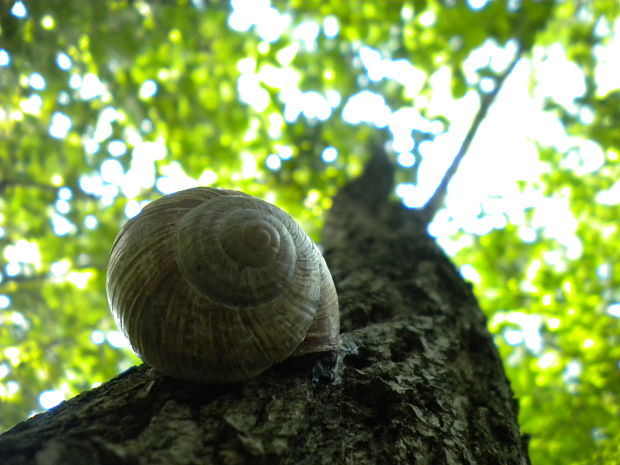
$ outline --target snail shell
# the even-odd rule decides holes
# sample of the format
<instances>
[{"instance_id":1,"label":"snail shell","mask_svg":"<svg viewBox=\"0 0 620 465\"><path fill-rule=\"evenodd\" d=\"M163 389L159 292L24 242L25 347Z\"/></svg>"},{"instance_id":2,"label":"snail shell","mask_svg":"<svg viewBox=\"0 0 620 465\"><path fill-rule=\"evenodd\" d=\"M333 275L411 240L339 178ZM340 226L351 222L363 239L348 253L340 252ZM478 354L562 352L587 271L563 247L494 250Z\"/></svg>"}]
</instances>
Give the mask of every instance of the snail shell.
<instances>
[{"instance_id":1,"label":"snail shell","mask_svg":"<svg viewBox=\"0 0 620 465\"><path fill-rule=\"evenodd\" d=\"M113 244L107 275L107 290L109 305L118 324L139 356L151 366L172 377L213 384L243 381L253 377L288 357L331 350L337 346L339 330L338 301L333 281L323 258L315 245L293 219L279 208L241 192L223 189L199 187L165 196L147 205L142 212L124 225Z\"/></svg>"}]
</instances>

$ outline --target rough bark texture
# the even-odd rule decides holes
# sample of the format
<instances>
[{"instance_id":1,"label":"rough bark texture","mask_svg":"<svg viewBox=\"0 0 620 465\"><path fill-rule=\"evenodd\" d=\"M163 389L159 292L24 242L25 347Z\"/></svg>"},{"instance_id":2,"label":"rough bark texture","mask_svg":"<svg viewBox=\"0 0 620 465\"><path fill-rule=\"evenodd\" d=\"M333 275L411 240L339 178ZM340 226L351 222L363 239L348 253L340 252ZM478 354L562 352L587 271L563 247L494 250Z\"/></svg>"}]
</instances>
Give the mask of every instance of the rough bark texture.
<instances>
[{"instance_id":1,"label":"rough bark texture","mask_svg":"<svg viewBox=\"0 0 620 465\"><path fill-rule=\"evenodd\" d=\"M100 387L84 393L47 412L22 423L0 437L0 463L7 464L227 464L528 464L527 451L516 422L517 407L483 317L470 288L430 237L419 214L387 200L391 184L391 170L384 157L375 156L362 177L345 187L335 198L324 232L324 247L339 293L342 315L342 345L339 356L337 381L327 385L312 384L309 363L288 362L243 385L216 387L192 384L169 379L144 366L133 368Z\"/></svg>"}]
</instances>

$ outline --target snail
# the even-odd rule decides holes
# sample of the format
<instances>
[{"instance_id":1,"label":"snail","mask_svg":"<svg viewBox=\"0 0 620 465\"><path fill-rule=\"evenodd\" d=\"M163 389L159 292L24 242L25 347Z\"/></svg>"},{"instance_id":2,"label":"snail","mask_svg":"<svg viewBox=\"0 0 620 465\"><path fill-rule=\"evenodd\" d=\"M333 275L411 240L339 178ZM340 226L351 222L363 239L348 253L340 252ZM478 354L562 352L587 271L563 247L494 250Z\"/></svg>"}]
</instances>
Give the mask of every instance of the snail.
<instances>
[{"instance_id":1,"label":"snail","mask_svg":"<svg viewBox=\"0 0 620 465\"><path fill-rule=\"evenodd\" d=\"M198 187L166 195L149 204L135 217L126 222L113 243L107 271L106 287L110 308L117 323L128 339L135 352L150 366L171 377L209 384L236 383L255 377L274 365L292 356L332 351L337 347L339 332L338 300L334 284L326 264L317 247L294 220L279 208L242 192L217 188Z\"/></svg>"}]
</instances>

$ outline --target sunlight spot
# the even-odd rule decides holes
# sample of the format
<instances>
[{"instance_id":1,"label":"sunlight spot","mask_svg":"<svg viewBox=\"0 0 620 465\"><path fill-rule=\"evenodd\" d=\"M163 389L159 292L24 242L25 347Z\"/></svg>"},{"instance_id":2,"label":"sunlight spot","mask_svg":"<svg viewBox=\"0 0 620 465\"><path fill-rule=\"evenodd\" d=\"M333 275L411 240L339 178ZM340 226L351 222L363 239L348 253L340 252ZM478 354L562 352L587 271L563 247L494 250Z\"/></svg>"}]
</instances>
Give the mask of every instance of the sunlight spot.
<instances>
[{"instance_id":1,"label":"sunlight spot","mask_svg":"<svg viewBox=\"0 0 620 465\"><path fill-rule=\"evenodd\" d=\"M228 19L228 24L233 29L242 32L249 30L255 23L256 19L263 13L263 11L269 8L269 0L232 0L231 5L233 10Z\"/></svg>"},{"instance_id":2,"label":"sunlight spot","mask_svg":"<svg viewBox=\"0 0 620 465\"><path fill-rule=\"evenodd\" d=\"M513 311L504 316L504 320L520 326L523 333L524 342L527 347L535 353L539 353L542 349L543 345L542 336L540 330L542 323L542 317L539 315L531 315L518 311Z\"/></svg>"},{"instance_id":3,"label":"sunlight spot","mask_svg":"<svg viewBox=\"0 0 620 465\"><path fill-rule=\"evenodd\" d=\"M163 137L159 137L155 142L143 142L138 139L134 140L130 168L126 173L121 184L121 189L126 197L131 198L139 195L141 189L146 189L151 188L155 181L156 176L155 161L164 159L168 153L164 142Z\"/></svg>"},{"instance_id":4,"label":"sunlight spot","mask_svg":"<svg viewBox=\"0 0 620 465\"><path fill-rule=\"evenodd\" d=\"M139 202L135 200L129 200L126 204L124 210L125 216L130 219L133 218L139 214L142 209L142 208Z\"/></svg>"},{"instance_id":5,"label":"sunlight spot","mask_svg":"<svg viewBox=\"0 0 620 465\"><path fill-rule=\"evenodd\" d=\"M384 77L383 70L381 67L382 61L381 55L378 51L373 49L369 47L363 46L360 50L360 56L362 63L366 68L368 73L369 80L376 82L380 80Z\"/></svg>"},{"instance_id":6,"label":"sunlight spot","mask_svg":"<svg viewBox=\"0 0 620 465\"><path fill-rule=\"evenodd\" d=\"M507 344L514 346L522 344L524 340L522 331L518 329L510 328L505 328L502 334Z\"/></svg>"},{"instance_id":7,"label":"sunlight spot","mask_svg":"<svg viewBox=\"0 0 620 465\"><path fill-rule=\"evenodd\" d=\"M302 94L302 112L306 118L310 119L315 118L324 121L331 115L331 108L326 98L316 91L309 91Z\"/></svg>"},{"instance_id":8,"label":"sunlight spot","mask_svg":"<svg viewBox=\"0 0 620 465\"><path fill-rule=\"evenodd\" d=\"M198 182L186 174L180 163L176 161L172 161L169 164L161 166L161 172L164 176L160 176L155 183L157 190L164 194L167 194L198 186Z\"/></svg>"},{"instance_id":9,"label":"sunlight spot","mask_svg":"<svg viewBox=\"0 0 620 465\"><path fill-rule=\"evenodd\" d=\"M553 317L554 318L550 318L547 322L547 327L551 330L555 330L559 329L561 325L561 321L559 318Z\"/></svg>"},{"instance_id":10,"label":"sunlight spot","mask_svg":"<svg viewBox=\"0 0 620 465\"><path fill-rule=\"evenodd\" d=\"M19 275L21 271L21 266L19 263L15 262L10 262L6 264L5 269L5 274L10 277L13 277Z\"/></svg>"},{"instance_id":11,"label":"sunlight spot","mask_svg":"<svg viewBox=\"0 0 620 465\"><path fill-rule=\"evenodd\" d=\"M4 356L8 359L12 366L17 366L20 362L20 354L21 350L17 347L9 347L4 350Z\"/></svg>"},{"instance_id":12,"label":"sunlight spot","mask_svg":"<svg viewBox=\"0 0 620 465\"><path fill-rule=\"evenodd\" d=\"M606 280L610 278L612 274L613 269L609 263L604 263L597 267L596 272L598 278L602 280Z\"/></svg>"},{"instance_id":13,"label":"sunlight spot","mask_svg":"<svg viewBox=\"0 0 620 465\"><path fill-rule=\"evenodd\" d=\"M331 114L331 107L326 98L316 91L301 92L298 90L294 90L282 95L282 98L285 103L284 116L285 120L289 122L293 122L302 114L309 119L316 118L320 120L326 120Z\"/></svg>"},{"instance_id":14,"label":"sunlight spot","mask_svg":"<svg viewBox=\"0 0 620 465\"><path fill-rule=\"evenodd\" d=\"M122 332L114 330L108 332L106 336L108 342L111 346L116 348L127 347L129 346L129 342Z\"/></svg>"},{"instance_id":15,"label":"sunlight spot","mask_svg":"<svg viewBox=\"0 0 620 465\"><path fill-rule=\"evenodd\" d=\"M39 115L43 104L43 99L38 94L33 94L26 99L20 100L20 108L24 113L34 115Z\"/></svg>"},{"instance_id":16,"label":"sunlight spot","mask_svg":"<svg viewBox=\"0 0 620 465\"><path fill-rule=\"evenodd\" d=\"M331 89L326 92L326 97L329 104L332 108L335 108L339 106L341 102L341 96L339 92L335 90Z\"/></svg>"},{"instance_id":17,"label":"sunlight spot","mask_svg":"<svg viewBox=\"0 0 620 465\"><path fill-rule=\"evenodd\" d=\"M316 42L320 32L320 27L318 23L312 20L307 20L299 24L295 29L293 33L294 38L295 38L301 42L303 48L309 51L314 51L316 48Z\"/></svg>"},{"instance_id":18,"label":"sunlight spot","mask_svg":"<svg viewBox=\"0 0 620 465\"><path fill-rule=\"evenodd\" d=\"M323 28L325 36L329 38L333 38L337 36L339 32L340 28L339 23L337 17L331 15L327 16L323 19Z\"/></svg>"},{"instance_id":19,"label":"sunlight spot","mask_svg":"<svg viewBox=\"0 0 620 465\"><path fill-rule=\"evenodd\" d=\"M84 192L91 194L97 195L101 195L101 190L103 186L103 181L100 175L84 175L80 177L79 182L80 189Z\"/></svg>"},{"instance_id":20,"label":"sunlight spot","mask_svg":"<svg viewBox=\"0 0 620 465\"><path fill-rule=\"evenodd\" d=\"M94 344L98 345L102 344L105 340L105 333L100 330L96 330L91 333L90 339Z\"/></svg>"},{"instance_id":21,"label":"sunlight spot","mask_svg":"<svg viewBox=\"0 0 620 465\"><path fill-rule=\"evenodd\" d=\"M285 160L289 160L293 155L293 150L290 146L284 145L276 145L276 150L281 159Z\"/></svg>"},{"instance_id":22,"label":"sunlight spot","mask_svg":"<svg viewBox=\"0 0 620 465\"><path fill-rule=\"evenodd\" d=\"M587 125L594 123L595 119L595 113L592 109L588 107L584 107L580 109L579 114L579 118L581 122Z\"/></svg>"},{"instance_id":23,"label":"sunlight spot","mask_svg":"<svg viewBox=\"0 0 620 465\"><path fill-rule=\"evenodd\" d=\"M476 10L484 8L487 4L488 4L489 0L467 0L468 3L471 9Z\"/></svg>"},{"instance_id":24,"label":"sunlight spot","mask_svg":"<svg viewBox=\"0 0 620 465\"><path fill-rule=\"evenodd\" d=\"M357 124L364 122L373 124L381 128L387 125L391 114L391 110L387 105L383 96L373 92L365 90L358 93L352 96L345 105L342 116L345 121L350 124Z\"/></svg>"},{"instance_id":25,"label":"sunlight spot","mask_svg":"<svg viewBox=\"0 0 620 465\"><path fill-rule=\"evenodd\" d=\"M273 43L279 39L289 26L292 21L291 16L286 14L280 14L280 12L272 7L263 10L260 15L256 19L256 31L260 38L266 42Z\"/></svg>"},{"instance_id":26,"label":"sunlight spot","mask_svg":"<svg viewBox=\"0 0 620 465\"><path fill-rule=\"evenodd\" d=\"M329 146L324 149L321 155L322 160L326 163L330 163L335 161L336 160L338 156L338 152L336 148Z\"/></svg>"},{"instance_id":27,"label":"sunlight spot","mask_svg":"<svg viewBox=\"0 0 620 465\"><path fill-rule=\"evenodd\" d=\"M583 245L576 234L578 223L570 207L568 197L555 197L553 198L545 198L538 201L533 217L532 222L533 228L542 228L546 237L556 240L566 247L567 251L567 255L569 259L575 259L582 255Z\"/></svg>"},{"instance_id":28,"label":"sunlight spot","mask_svg":"<svg viewBox=\"0 0 620 465\"><path fill-rule=\"evenodd\" d=\"M57 390L48 390L43 392L39 396L39 403L42 408L46 409L50 409L56 406L65 400L64 395L61 391Z\"/></svg>"},{"instance_id":29,"label":"sunlight spot","mask_svg":"<svg viewBox=\"0 0 620 465\"><path fill-rule=\"evenodd\" d=\"M121 156L125 154L127 150L127 146L126 145L123 141L119 140L113 140L108 143L107 149L110 154L111 155L115 157Z\"/></svg>"},{"instance_id":30,"label":"sunlight spot","mask_svg":"<svg viewBox=\"0 0 620 465\"><path fill-rule=\"evenodd\" d=\"M4 393L0 391L0 396L3 395L6 397L10 398L11 397L19 391L19 383L15 381L10 381L6 383L6 389Z\"/></svg>"},{"instance_id":31,"label":"sunlight spot","mask_svg":"<svg viewBox=\"0 0 620 465\"><path fill-rule=\"evenodd\" d=\"M257 174L258 170L255 157L250 153L244 151L241 153L242 163L242 167L241 174L243 179L248 179L255 178Z\"/></svg>"},{"instance_id":32,"label":"sunlight spot","mask_svg":"<svg viewBox=\"0 0 620 465\"><path fill-rule=\"evenodd\" d=\"M91 271L87 271L81 272L74 271L74 272L69 273L66 279L76 287L82 290L86 288L88 284L88 281L92 278L93 274Z\"/></svg>"},{"instance_id":33,"label":"sunlight spot","mask_svg":"<svg viewBox=\"0 0 620 465\"><path fill-rule=\"evenodd\" d=\"M50 15L45 15L41 20L41 24L44 29L49 30L53 29L55 27L55 23L54 18Z\"/></svg>"},{"instance_id":34,"label":"sunlight spot","mask_svg":"<svg viewBox=\"0 0 620 465\"><path fill-rule=\"evenodd\" d=\"M411 107L403 107L393 112L389 118L389 128L394 138L393 143L393 150L397 152L408 152L414 149L414 141L411 134L413 130L424 132L432 132L434 125L420 114L417 110Z\"/></svg>"},{"instance_id":35,"label":"sunlight spot","mask_svg":"<svg viewBox=\"0 0 620 465\"><path fill-rule=\"evenodd\" d=\"M490 93L495 89L496 83L494 79L487 77L485 77L480 80L479 87L480 85L480 90L485 93Z\"/></svg>"},{"instance_id":36,"label":"sunlight spot","mask_svg":"<svg viewBox=\"0 0 620 465\"><path fill-rule=\"evenodd\" d=\"M301 77L300 73L290 68L281 68L268 64L262 66L256 76L263 82L269 86L277 89L296 88L297 83L300 81Z\"/></svg>"},{"instance_id":37,"label":"sunlight spot","mask_svg":"<svg viewBox=\"0 0 620 465\"><path fill-rule=\"evenodd\" d=\"M106 88L96 75L92 73L87 73L81 81L80 92L80 97L85 100L89 100L97 97L102 95L106 90Z\"/></svg>"},{"instance_id":38,"label":"sunlight spot","mask_svg":"<svg viewBox=\"0 0 620 465\"><path fill-rule=\"evenodd\" d=\"M597 44L594 48L595 64L595 71L596 93L597 97L603 97L616 90L620 89L620 81L617 76L620 76L620 21L618 20L614 23L613 34L610 41ZM601 36L609 35L609 27L607 26L607 33L602 32ZM604 24L599 22L601 29L605 29Z\"/></svg>"},{"instance_id":39,"label":"sunlight spot","mask_svg":"<svg viewBox=\"0 0 620 465\"><path fill-rule=\"evenodd\" d=\"M23 112L22 112L18 110L13 110L15 111L11 111L9 115L9 120L18 121L22 121L23 119ZM4 110L0 110L3 112L4 112Z\"/></svg>"},{"instance_id":40,"label":"sunlight spot","mask_svg":"<svg viewBox=\"0 0 620 465\"><path fill-rule=\"evenodd\" d=\"M44 90L46 86L46 84L45 80L41 74L34 72L36 73L31 73L28 79L29 86L36 90Z\"/></svg>"},{"instance_id":41,"label":"sunlight spot","mask_svg":"<svg viewBox=\"0 0 620 465\"><path fill-rule=\"evenodd\" d=\"M607 309L607 313L612 316L618 318L620 318L620 303L614 303L610 305L609 305Z\"/></svg>"},{"instance_id":42,"label":"sunlight spot","mask_svg":"<svg viewBox=\"0 0 620 465\"><path fill-rule=\"evenodd\" d=\"M536 71L537 79L537 85L534 92L535 96L541 99L549 98L557 102L572 113L577 113L577 107L575 103L575 99L584 95L586 91L586 84L583 72L576 63L570 60L566 56L566 51L560 43L556 43L545 49L546 53L542 60L537 65ZM561 75L561 79L557 78Z\"/></svg>"},{"instance_id":43,"label":"sunlight spot","mask_svg":"<svg viewBox=\"0 0 620 465\"><path fill-rule=\"evenodd\" d=\"M288 66L291 64L300 48L298 43L294 43L277 51L276 58L279 64L283 66Z\"/></svg>"},{"instance_id":44,"label":"sunlight spot","mask_svg":"<svg viewBox=\"0 0 620 465\"><path fill-rule=\"evenodd\" d=\"M73 89L79 89L82 85L82 77L78 74L72 74L69 79L69 86Z\"/></svg>"},{"instance_id":45,"label":"sunlight spot","mask_svg":"<svg viewBox=\"0 0 620 465\"><path fill-rule=\"evenodd\" d=\"M272 139L276 139L280 138L284 124L284 119L279 112L274 112L269 115L269 123L268 134Z\"/></svg>"},{"instance_id":46,"label":"sunlight spot","mask_svg":"<svg viewBox=\"0 0 620 465\"><path fill-rule=\"evenodd\" d=\"M237 70L242 74L248 74L253 73L256 68L256 60L252 57L249 57L241 59L237 62Z\"/></svg>"},{"instance_id":47,"label":"sunlight spot","mask_svg":"<svg viewBox=\"0 0 620 465\"><path fill-rule=\"evenodd\" d=\"M62 52L61 52L57 54L56 59L57 66L61 69L65 71L69 70L72 66L72 62L70 58L66 53Z\"/></svg>"},{"instance_id":48,"label":"sunlight spot","mask_svg":"<svg viewBox=\"0 0 620 465\"><path fill-rule=\"evenodd\" d=\"M419 16L418 20L421 25L426 27L430 27L434 25L436 21L436 17L435 12L429 9Z\"/></svg>"},{"instance_id":49,"label":"sunlight spot","mask_svg":"<svg viewBox=\"0 0 620 465\"><path fill-rule=\"evenodd\" d=\"M24 239L20 239L13 245L9 245L4 248L4 258L9 262L14 262L34 265L38 269L40 268L42 263L41 254L37 243L33 241L31 242Z\"/></svg>"},{"instance_id":50,"label":"sunlight spot","mask_svg":"<svg viewBox=\"0 0 620 465\"><path fill-rule=\"evenodd\" d=\"M470 264L466 264L460 267L460 273L464 279L478 285L480 284L482 279L481 276L475 268Z\"/></svg>"},{"instance_id":51,"label":"sunlight spot","mask_svg":"<svg viewBox=\"0 0 620 465\"><path fill-rule=\"evenodd\" d=\"M9 66L10 62L10 56L6 50L2 48L0 48L0 67L4 67Z\"/></svg>"},{"instance_id":52,"label":"sunlight spot","mask_svg":"<svg viewBox=\"0 0 620 465\"><path fill-rule=\"evenodd\" d=\"M413 8L409 5L404 5L401 10L401 18L406 22L410 22L414 17L414 12Z\"/></svg>"},{"instance_id":53,"label":"sunlight spot","mask_svg":"<svg viewBox=\"0 0 620 465\"><path fill-rule=\"evenodd\" d=\"M65 214L69 213L70 209L71 209L69 201L61 200L60 199L56 201L55 206L56 210L61 214Z\"/></svg>"},{"instance_id":54,"label":"sunlight spot","mask_svg":"<svg viewBox=\"0 0 620 465\"><path fill-rule=\"evenodd\" d=\"M270 51L270 46L268 42L263 41L258 44L257 49L260 54L265 55Z\"/></svg>"},{"instance_id":55,"label":"sunlight spot","mask_svg":"<svg viewBox=\"0 0 620 465\"><path fill-rule=\"evenodd\" d=\"M98 224L98 222L97 218L93 215L87 215L84 220L84 225L87 229L92 230L96 228Z\"/></svg>"},{"instance_id":56,"label":"sunlight spot","mask_svg":"<svg viewBox=\"0 0 620 465\"><path fill-rule=\"evenodd\" d=\"M27 11L24 3L20 0L16 2L15 2L11 10L10 10L13 15L19 18L25 18L27 15Z\"/></svg>"},{"instance_id":57,"label":"sunlight spot","mask_svg":"<svg viewBox=\"0 0 620 465\"><path fill-rule=\"evenodd\" d=\"M218 178L218 176L216 172L212 170L208 169L207 169L202 172L202 173L199 178L198 183L202 186L208 186L213 184L217 182Z\"/></svg>"},{"instance_id":58,"label":"sunlight spot","mask_svg":"<svg viewBox=\"0 0 620 465\"><path fill-rule=\"evenodd\" d=\"M0 309L5 309L9 307L11 303L11 300L9 296L5 295L0 295Z\"/></svg>"},{"instance_id":59,"label":"sunlight spot","mask_svg":"<svg viewBox=\"0 0 620 465\"><path fill-rule=\"evenodd\" d=\"M374 82L377 82L384 78L391 79L401 84L405 87L405 96L412 98L416 97L420 92L426 81L427 76L425 72L414 66L408 61L404 59L399 59L395 60L383 58L379 51L363 45L360 50L359 54L363 65L366 69L369 79Z\"/></svg>"},{"instance_id":60,"label":"sunlight spot","mask_svg":"<svg viewBox=\"0 0 620 465\"><path fill-rule=\"evenodd\" d=\"M397 156L397 163L401 166L406 168L413 167L415 163L415 156L410 152L402 152L404 153L399 153Z\"/></svg>"},{"instance_id":61,"label":"sunlight spot","mask_svg":"<svg viewBox=\"0 0 620 465\"><path fill-rule=\"evenodd\" d=\"M72 122L71 118L64 114L60 112L55 112L52 116L50 125L49 130L49 134L53 137L59 139L64 139L68 134L72 126Z\"/></svg>"},{"instance_id":62,"label":"sunlight spot","mask_svg":"<svg viewBox=\"0 0 620 465\"><path fill-rule=\"evenodd\" d=\"M615 182L611 188L598 192L595 197L597 202L604 205L615 205L620 203L620 181Z\"/></svg>"},{"instance_id":63,"label":"sunlight spot","mask_svg":"<svg viewBox=\"0 0 620 465\"><path fill-rule=\"evenodd\" d=\"M595 346L595 342L593 339L587 338L589 339L584 340L582 344L582 346L584 349L588 349Z\"/></svg>"},{"instance_id":64,"label":"sunlight spot","mask_svg":"<svg viewBox=\"0 0 620 465\"><path fill-rule=\"evenodd\" d=\"M59 236L64 236L77 231L77 228L66 218L58 214L54 214L52 217L52 227L55 234Z\"/></svg>"},{"instance_id":65,"label":"sunlight spot","mask_svg":"<svg viewBox=\"0 0 620 465\"><path fill-rule=\"evenodd\" d=\"M570 150L562 162L562 166L573 170L576 174L581 175L587 174L599 170L605 162L606 157L604 151L596 142L588 140L581 140L574 149Z\"/></svg>"},{"instance_id":66,"label":"sunlight spot","mask_svg":"<svg viewBox=\"0 0 620 465\"><path fill-rule=\"evenodd\" d=\"M100 171L103 181L112 184L120 184L124 173L123 167L121 163L117 160L113 159L106 159L101 165Z\"/></svg>"},{"instance_id":67,"label":"sunlight spot","mask_svg":"<svg viewBox=\"0 0 620 465\"><path fill-rule=\"evenodd\" d=\"M575 382L579 377L582 373L582 366L580 362L573 360L567 364L564 372L562 377L565 382Z\"/></svg>"},{"instance_id":68,"label":"sunlight spot","mask_svg":"<svg viewBox=\"0 0 620 465\"><path fill-rule=\"evenodd\" d=\"M241 74L237 81L237 88L239 95L241 101L248 104L258 112L261 112L265 110L269 104L270 100L270 96L266 89L261 87L259 79L257 75L247 74Z\"/></svg>"},{"instance_id":69,"label":"sunlight spot","mask_svg":"<svg viewBox=\"0 0 620 465\"><path fill-rule=\"evenodd\" d=\"M58 191L58 198L62 200L70 200L73 196L73 194L71 188L64 186L66 187L61 187Z\"/></svg>"},{"instance_id":70,"label":"sunlight spot","mask_svg":"<svg viewBox=\"0 0 620 465\"><path fill-rule=\"evenodd\" d=\"M135 146L133 150L133 157L142 158L149 158L153 160L163 160L167 155L167 149L164 143L164 139L160 137L156 141L152 142L143 142Z\"/></svg>"},{"instance_id":71,"label":"sunlight spot","mask_svg":"<svg viewBox=\"0 0 620 465\"><path fill-rule=\"evenodd\" d=\"M271 154L266 157L265 163L268 168L274 171L278 170L280 169L282 164L279 156L275 154Z\"/></svg>"},{"instance_id":72,"label":"sunlight spot","mask_svg":"<svg viewBox=\"0 0 620 465\"><path fill-rule=\"evenodd\" d=\"M532 243L537 240L538 236L536 229L523 225L519 225L518 230L518 235L521 240L526 243Z\"/></svg>"},{"instance_id":73,"label":"sunlight spot","mask_svg":"<svg viewBox=\"0 0 620 465\"><path fill-rule=\"evenodd\" d=\"M157 83L153 80L149 79L142 84L139 90L139 97L144 100L149 98L155 96L158 90Z\"/></svg>"},{"instance_id":74,"label":"sunlight spot","mask_svg":"<svg viewBox=\"0 0 620 465\"><path fill-rule=\"evenodd\" d=\"M0 364L0 379L4 378L5 377L9 374L11 370L10 366L5 363L1 363L3 364Z\"/></svg>"},{"instance_id":75,"label":"sunlight spot","mask_svg":"<svg viewBox=\"0 0 620 465\"><path fill-rule=\"evenodd\" d=\"M534 259L530 264L527 269L526 274L526 279L530 281L535 280L536 276L541 269L542 268L542 264L541 260L537 259Z\"/></svg>"},{"instance_id":76,"label":"sunlight spot","mask_svg":"<svg viewBox=\"0 0 620 465\"><path fill-rule=\"evenodd\" d=\"M317 203L317 202L320 198L320 193L316 190L310 190L305 200L304 201L304 205L308 208L313 208Z\"/></svg>"},{"instance_id":77,"label":"sunlight spot","mask_svg":"<svg viewBox=\"0 0 620 465\"><path fill-rule=\"evenodd\" d=\"M537 363L540 368L544 370L545 369L549 368L557 364L558 360L558 357L556 353L552 352L545 352L539 359Z\"/></svg>"},{"instance_id":78,"label":"sunlight spot","mask_svg":"<svg viewBox=\"0 0 620 465\"><path fill-rule=\"evenodd\" d=\"M411 183L401 183L396 186L395 191L396 195L402 199L405 205L411 205L415 203L416 191L416 186Z\"/></svg>"},{"instance_id":79,"label":"sunlight spot","mask_svg":"<svg viewBox=\"0 0 620 465\"><path fill-rule=\"evenodd\" d=\"M181 41L183 36L180 30L176 28L173 29L169 31L169 38L171 42L176 43L180 42ZM150 10L149 13L150 15Z\"/></svg>"}]
</instances>

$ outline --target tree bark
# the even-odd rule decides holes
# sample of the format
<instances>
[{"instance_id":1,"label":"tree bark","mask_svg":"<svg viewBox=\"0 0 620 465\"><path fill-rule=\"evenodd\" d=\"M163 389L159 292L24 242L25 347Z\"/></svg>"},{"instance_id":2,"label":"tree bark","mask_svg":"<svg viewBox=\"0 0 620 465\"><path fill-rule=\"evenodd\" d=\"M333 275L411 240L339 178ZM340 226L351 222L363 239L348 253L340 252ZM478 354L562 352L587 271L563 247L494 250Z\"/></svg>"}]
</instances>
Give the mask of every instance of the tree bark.
<instances>
[{"instance_id":1,"label":"tree bark","mask_svg":"<svg viewBox=\"0 0 620 465\"><path fill-rule=\"evenodd\" d=\"M166 378L145 365L130 369L105 384L17 425L0 437L0 462L7 465L134 464L389 464L528 464L527 447L517 425L517 407L497 353L471 288L426 232L426 221L420 213L388 200L392 184L392 169L384 155L376 153L363 175L339 191L326 221L323 246L338 289L343 330L335 383L318 385L311 380L311 361L286 362L239 386L205 386Z\"/></svg>"}]
</instances>

